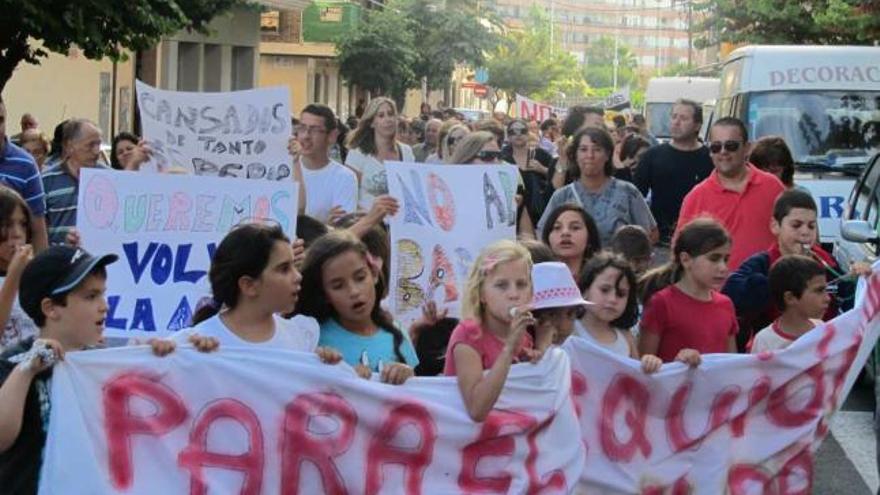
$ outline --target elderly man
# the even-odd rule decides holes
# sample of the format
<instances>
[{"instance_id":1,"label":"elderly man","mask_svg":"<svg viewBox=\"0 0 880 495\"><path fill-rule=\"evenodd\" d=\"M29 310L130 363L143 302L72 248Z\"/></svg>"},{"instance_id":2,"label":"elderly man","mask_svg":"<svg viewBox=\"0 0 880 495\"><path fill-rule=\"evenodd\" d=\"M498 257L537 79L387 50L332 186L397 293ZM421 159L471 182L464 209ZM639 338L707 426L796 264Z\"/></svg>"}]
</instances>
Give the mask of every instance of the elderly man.
<instances>
[{"instance_id":1,"label":"elderly man","mask_svg":"<svg viewBox=\"0 0 880 495\"><path fill-rule=\"evenodd\" d=\"M43 173L43 185L46 195L46 216L50 244L61 244L68 241L68 235L75 233L80 170L85 167L108 168L99 162L101 146L101 131L91 121L84 119L70 119L62 128L62 161L45 169Z\"/></svg>"},{"instance_id":2,"label":"elderly man","mask_svg":"<svg viewBox=\"0 0 880 495\"><path fill-rule=\"evenodd\" d=\"M732 240L732 248L728 265L731 270L737 269L742 262L754 253L767 249L776 239L769 228L775 200L784 190L782 183L772 174L762 171L747 162L749 143L746 129L741 120L731 117L725 117L715 122L711 127L709 149L714 166L710 176L691 190L684 199L678 221L678 230L694 218L708 216L718 220L728 231Z\"/></svg>"},{"instance_id":3,"label":"elderly man","mask_svg":"<svg viewBox=\"0 0 880 495\"><path fill-rule=\"evenodd\" d=\"M7 139L6 132L6 108L1 96L0 99L0 183L18 192L27 203L31 211L31 221L32 243L36 252L47 247L46 220L46 207L43 187L37 166L33 158L29 153Z\"/></svg>"},{"instance_id":4,"label":"elderly man","mask_svg":"<svg viewBox=\"0 0 880 495\"><path fill-rule=\"evenodd\" d=\"M442 124L441 120L432 118L428 120L425 126L424 141L418 144L413 147L413 153L417 162L424 163L428 157L437 152L439 140L439 134Z\"/></svg>"},{"instance_id":5,"label":"elderly man","mask_svg":"<svg viewBox=\"0 0 880 495\"><path fill-rule=\"evenodd\" d=\"M28 113L24 113L21 117L20 122L20 127L21 131L17 134L12 136L11 139L15 144L20 145L22 140L22 136L29 130L34 130L38 129L39 125L38 121L32 114Z\"/></svg>"}]
</instances>

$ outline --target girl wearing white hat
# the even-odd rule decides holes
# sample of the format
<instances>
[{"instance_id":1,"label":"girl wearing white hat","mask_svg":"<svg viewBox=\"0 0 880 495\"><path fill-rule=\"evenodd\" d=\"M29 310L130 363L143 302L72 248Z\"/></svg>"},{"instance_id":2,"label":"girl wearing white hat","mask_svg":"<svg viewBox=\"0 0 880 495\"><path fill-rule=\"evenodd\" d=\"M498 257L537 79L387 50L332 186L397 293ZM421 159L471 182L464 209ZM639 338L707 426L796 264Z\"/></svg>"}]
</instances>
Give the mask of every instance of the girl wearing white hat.
<instances>
[{"instance_id":1,"label":"girl wearing white hat","mask_svg":"<svg viewBox=\"0 0 880 495\"><path fill-rule=\"evenodd\" d=\"M537 319L538 323L534 336L536 349L543 350L551 344L560 344L571 335L574 329L574 322L583 315L587 305L592 304L583 298L568 266L561 262L544 262L535 264L532 269L532 277L534 288L534 294L531 307L533 316Z\"/></svg>"}]
</instances>

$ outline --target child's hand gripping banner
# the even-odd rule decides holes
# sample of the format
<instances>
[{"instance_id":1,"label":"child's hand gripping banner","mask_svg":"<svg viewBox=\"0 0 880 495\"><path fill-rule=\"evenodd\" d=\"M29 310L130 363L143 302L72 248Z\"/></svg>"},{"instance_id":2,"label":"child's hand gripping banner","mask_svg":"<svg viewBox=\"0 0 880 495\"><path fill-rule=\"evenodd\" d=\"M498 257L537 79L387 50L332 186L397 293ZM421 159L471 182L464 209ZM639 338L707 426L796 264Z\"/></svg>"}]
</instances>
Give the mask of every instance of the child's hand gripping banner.
<instances>
[{"instance_id":1,"label":"child's hand gripping banner","mask_svg":"<svg viewBox=\"0 0 880 495\"><path fill-rule=\"evenodd\" d=\"M552 351L539 365L515 365L496 409L483 424L471 422L462 403L455 378L410 379L404 386L391 386L357 378L349 367L320 364L315 356L285 351L225 348L208 355L184 347L164 358L153 357L146 346L71 353L53 371L51 418L41 477L40 494L267 494L368 494L569 493L577 483L585 460L582 445L576 439L577 421L571 400L569 362L563 351Z\"/></svg>"},{"instance_id":2,"label":"child's hand gripping banner","mask_svg":"<svg viewBox=\"0 0 880 495\"><path fill-rule=\"evenodd\" d=\"M152 158L145 168L160 171L175 169L198 175L276 180L290 179L292 159L287 149L291 131L289 92L286 87L277 87L228 92L187 92L171 91L154 88L140 81L136 81L137 98L143 135L152 150Z\"/></svg>"},{"instance_id":3,"label":"child's hand gripping banner","mask_svg":"<svg viewBox=\"0 0 880 495\"><path fill-rule=\"evenodd\" d=\"M389 193L400 202L400 209L390 222L391 245L390 290L389 296L394 316L406 325L417 319L425 302L434 300L439 308L449 308L449 316L458 316L469 268L481 249L497 240L515 238L517 207L515 198L518 182L518 171L513 165L445 165L413 164L393 162L386 164Z\"/></svg>"},{"instance_id":4,"label":"child's hand gripping banner","mask_svg":"<svg viewBox=\"0 0 880 495\"><path fill-rule=\"evenodd\" d=\"M621 359L578 338L569 339L565 346L572 361L572 389L581 424L581 434L588 453L582 478L584 493L661 495L670 494L770 494L779 495L810 494L815 453L829 430L831 417L839 409L871 352L880 333L880 276L876 273L868 280L866 296L861 306L803 335L787 349L756 355L706 355L698 369L689 369L682 364L668 365L653 376L642 374L637 360L621 363Z\"/></svg>"},{"instance_id":5,"label":"child's hand gripping banner","mask_svg":"<svg viewBox=\"0 0 880 495\"><path fill-rule=\"evenodd\" d=\"M77 227L85 248L95 254L116 253L120 260L108 266L107 297L109 309L105 323L105 337L158 337L189 326L193 311L200 299L210 295L208 272L216 246L233 226L246 221L268 221L277 223L291 239L295 233L298 189L293 181L253 181L168 174L148 174L84 168L81 172L81 186L78 201Z\"/></svg>"}]
</instances>

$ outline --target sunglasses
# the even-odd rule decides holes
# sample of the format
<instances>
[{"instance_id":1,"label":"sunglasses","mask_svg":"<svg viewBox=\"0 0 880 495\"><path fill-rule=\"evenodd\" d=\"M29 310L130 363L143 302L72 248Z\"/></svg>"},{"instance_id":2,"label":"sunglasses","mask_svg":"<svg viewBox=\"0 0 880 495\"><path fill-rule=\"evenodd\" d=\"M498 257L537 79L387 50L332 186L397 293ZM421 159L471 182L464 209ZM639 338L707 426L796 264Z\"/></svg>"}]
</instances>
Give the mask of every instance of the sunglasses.
<instances>
[{"instance_id":1,"label":"sunglasses","mask_svg":"<svg viewBox=\"0 0 880 495\"><path fill-rule=\"evenodd\" d=\"M501 151L484 150L477 153L476 158L482 161L490 161L499 160L501 157Z\"/></svg>"},{"instance_id":2,"label":"sunglasses","mask_svg":"<svg viewBox=\"0 0 880 495\"><path fill-rule=\"evenodd\" d=\"M529 131L528 130L527 128L521 127L512 127L508 129L508 134L511 135L527 135Z\"/></svg>"},{"instance_id":3,"label":"sunglasses","mask_svg":"<svg viewBox=\"0 0 880 495\"><path fill-rule=\"evenodd\" d=\"M728 140L730 141L718 142L714 142L710 143L709 147L709 151L714 154L721 153L722 148L728 152L735 152L739 150L743 143L738 141Z\"/></svg>"}]
</instances>

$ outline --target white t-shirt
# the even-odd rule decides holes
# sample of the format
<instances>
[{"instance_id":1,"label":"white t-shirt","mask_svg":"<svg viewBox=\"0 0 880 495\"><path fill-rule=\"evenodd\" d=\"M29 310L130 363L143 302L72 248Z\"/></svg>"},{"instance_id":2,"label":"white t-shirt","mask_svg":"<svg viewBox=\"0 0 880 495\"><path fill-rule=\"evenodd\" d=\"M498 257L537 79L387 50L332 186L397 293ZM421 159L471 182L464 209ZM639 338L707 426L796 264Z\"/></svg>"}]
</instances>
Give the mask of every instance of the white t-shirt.
<instances>
[{"instance_id":1,"label":"white t-shirt","mask_svg":"<svg viewBox=\"0 0 880 495\"><path fill-rule=\"evenodd\" d=\"M7 347L14 344L23 339L39 334L39 329L30 317L24 311L21 307L19 302L18 293L14 297L9 319L6 324L0 337L0 351ZM5 283L6 277L0 275L0 286Z\"/></svg>"},{"instance_id":2,"label":"white t-shirt","mask_svg":"<svg viewBox=\"0 0 880 495\"><path fill-rule=\"evenodd\" d=\"M799 337L785 332L778 326L778 319L757 333L752 341L750 353L757 354L766 351L772 351L786 348ZM816 326L823 324L821 320L810 320Z\"/></svg>"},{"instance_id":3,"label":"white t-shirt","mask_svg":"<svg viewBox=\"0 0 880 495\"><path fill-rule=\"evenodd\" d=\"M314 352L318 345L320 328L316 320L310 317L298 315L289 320L274 315L275 333L271 339L261 342L251 342L243 340L226 326L218 314L190 328L177 333L173 338L176 342L185 343L191 334L197 334L201 336L208 336L216 338L221 347L226 346L244 346L251 347L283 349L306 352Z\"/></svg>"},{"instance_id":4,"label":"white t-shirt","mask_svg":"<svg viewBox=\"0 0 880 495\"><path fill-rule=\"evenodd\" d=\"M375 156L366 155L357 149L351 149L348 154L345 163L360 174L359 194L358 207L363 210L370 210L376 197L388 193L387 177L384 163L379 161ZM403 162L415 163L415 159L411 147L399 142L398 145Z\"/></svg>"},{"instance_id":5,"label":"white t-shirt","mask_svg":"<svg viewBox=\"0 0 880 495\"><path fill-rule=\"evenodd\" d=\"M306 197L306 214L322 222L326 223L329 219L329 212L335 206L339 206L346 212L354 212L357 205L358 188L356 175L351 169L337 162L331 160L327 165L317 170L311 170L304 166L301 167Z\"/></svg>"}]
</instances>

